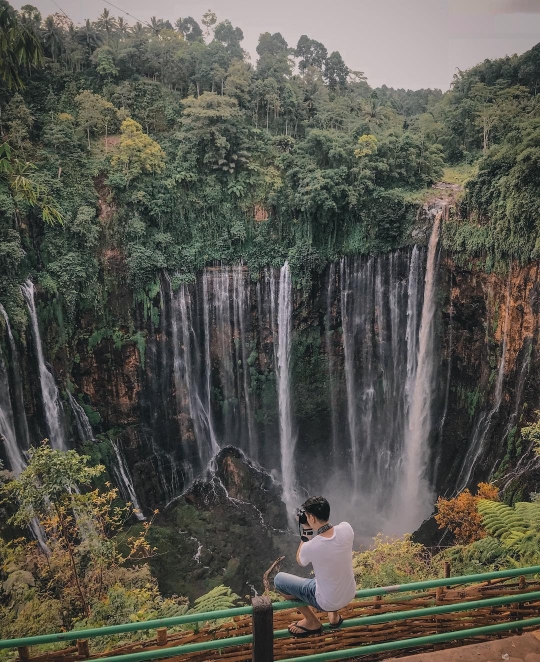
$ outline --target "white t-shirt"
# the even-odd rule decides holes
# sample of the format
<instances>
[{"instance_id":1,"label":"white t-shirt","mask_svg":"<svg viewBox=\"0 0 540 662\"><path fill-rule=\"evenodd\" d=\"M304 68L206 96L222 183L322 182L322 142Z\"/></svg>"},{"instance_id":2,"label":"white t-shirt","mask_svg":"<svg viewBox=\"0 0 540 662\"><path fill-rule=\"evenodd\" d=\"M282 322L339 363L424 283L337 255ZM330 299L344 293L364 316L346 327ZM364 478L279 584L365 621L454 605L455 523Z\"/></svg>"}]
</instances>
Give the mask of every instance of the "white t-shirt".
<instances>
[{"instance_id":1,"label":"white t-shirt","mask_svg":"<svg viewBox=\"0 0 540 662\"><path fill-rule=\"evenodd\" d=\"M333 536L326 538L319 534L311 540L302 544L299 554L299 560L302 567L312 563L316 581L316 601L324 611L336 611L347 605L355 596L356 586L352 564L352 552L354 536L354 531L347 521L334 526L332 530Z\"/></svg>"}]
</instances>

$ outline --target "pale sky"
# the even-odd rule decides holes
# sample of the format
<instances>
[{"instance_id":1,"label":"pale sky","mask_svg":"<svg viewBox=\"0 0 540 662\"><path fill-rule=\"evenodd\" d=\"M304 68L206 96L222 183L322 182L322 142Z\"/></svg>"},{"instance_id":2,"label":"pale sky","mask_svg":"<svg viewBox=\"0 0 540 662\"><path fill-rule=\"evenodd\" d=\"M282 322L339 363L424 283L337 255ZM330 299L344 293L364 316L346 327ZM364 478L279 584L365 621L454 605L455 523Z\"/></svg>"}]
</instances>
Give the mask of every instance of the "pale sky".
<instances>
[{"instance_id":1,"label":"pale sky","mask_svg":"<svg viewBox=\"0 0 540 662\"><path fill-rule=\"evenodd\" d=\"M209 7L222 20L227 18L244 32L243 46L255 62L257 41L261 32L281 32L291 47L295 46L299 37L304 34L323 43L329 51L339 50L349 68L364 72L373 88L382 85L414 89L432 87L447 89L457 68L466 69L485 59L524 52L540 41L540 0L110 0L114 4L144 22L154 15L174 22L180 17L193 16L197 21ZM94 20L105 6L116 16L123 15L131 24L136 21L101 0L10 0L17 9L29 2L36 5L44 17L59 10L59 6L77 24L88 18Z\"/></svg>"}]
</instances>

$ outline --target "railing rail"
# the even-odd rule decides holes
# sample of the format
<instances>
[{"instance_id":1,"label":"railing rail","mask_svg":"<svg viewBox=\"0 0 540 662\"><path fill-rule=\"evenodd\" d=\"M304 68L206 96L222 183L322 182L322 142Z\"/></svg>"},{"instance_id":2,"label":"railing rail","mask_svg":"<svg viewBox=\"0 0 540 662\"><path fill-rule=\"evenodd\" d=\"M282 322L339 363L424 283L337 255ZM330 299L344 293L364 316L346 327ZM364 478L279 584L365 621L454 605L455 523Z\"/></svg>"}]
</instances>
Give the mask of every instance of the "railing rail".
<instances>
[{"instance_id":1,"label":"railing rail","mask_svg":"<svg viewBox=\"0 0 540 662\"><path fill-rule=\"evenodd\" d=\"M180 616L97 628L83 629L0 641L0 649L19 648L20 654L30 646L66 641L70 642L83 639L183 625L249 615L253 617L253 634L219 639L101 658L94 658L94 662L143 662L186 654L234 647L289 637L290 633L286 629L273 631L271 614L276 611L299 607L300 602L290 601L271 604L269 600L259 599L254 608L250 606ZM430 644L537 625L540 625L540 617L448 632L403 640L386 642L289 659L282 662L302 661L309 662L320 662ZM520 593L511 595L379 614L348 619L342 624L343 628L377 624L505 605L540 600L540 591L524 592L520 582ZM417 591L540 574L540 565L494 572L438 579L399 585L357 590L356 598L380 597L389 594ZM267 651L268 645L258 645L259 650Z\"/></svg>"}]
</instances>

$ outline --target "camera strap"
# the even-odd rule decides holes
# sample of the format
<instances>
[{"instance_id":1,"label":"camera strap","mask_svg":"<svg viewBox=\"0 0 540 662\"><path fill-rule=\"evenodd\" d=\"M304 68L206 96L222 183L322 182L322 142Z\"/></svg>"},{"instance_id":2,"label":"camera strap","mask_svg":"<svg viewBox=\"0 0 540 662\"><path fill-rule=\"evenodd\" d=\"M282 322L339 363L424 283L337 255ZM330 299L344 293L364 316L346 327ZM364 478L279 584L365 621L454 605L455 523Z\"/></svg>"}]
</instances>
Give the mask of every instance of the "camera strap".
<instances>
[{"instance_id":1,"label":"camera strap","mask_svg":"<svg viewBox=\"0 0 540 662\"><path fill-rule=\"evenodd\" d=\"M333 525L329 523L328 523L324 525L317 530L316 535L320 535L320 534L325 532L333 528Z\"/></svg>"}]
</instances>

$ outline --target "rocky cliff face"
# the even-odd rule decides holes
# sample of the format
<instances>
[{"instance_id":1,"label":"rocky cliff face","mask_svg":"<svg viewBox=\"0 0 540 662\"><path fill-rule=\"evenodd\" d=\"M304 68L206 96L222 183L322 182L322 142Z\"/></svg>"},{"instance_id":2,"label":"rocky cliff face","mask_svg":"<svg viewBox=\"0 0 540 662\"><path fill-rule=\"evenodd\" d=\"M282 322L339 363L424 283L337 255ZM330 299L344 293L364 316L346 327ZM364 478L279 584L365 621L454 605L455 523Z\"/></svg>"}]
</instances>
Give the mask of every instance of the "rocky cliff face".
<instances>
[{"instance_id":1,"label":"rocky cliff face","mask_svg":"<svg viewBox=\"0 0 540 662\"><path fill-rule=\"evenodd\" d=\"M442 326L444 342L444 359L448 388L448 398L442 438L439 489L448 493L489 478L496 479L500 486L521 497L536 488L539 477L534 449L522 447L518 431L523 424L534 419L540 393L538 379L539 263L522 266L513 263L508 274L488 274L473 264L467 268L459 267L449 255L441 263L441 289L445 298L442 308Z\"/></svg>"},{"instance_id":2,"label":"rocky cliff face","mask_svg":"<svg viewBox=\"0 0 540 662\"><path fill-rule=\"evenodd\" d=\"M80 320L81 338L74 347L63 347L53 358L45 347L61 390L69 381L92 420L93 435L120 441L143 510L162 506L175 498L202 473L215 448L233 445L278 478L283 447L276 369L280 338L281 279L278 270L249 275L242 267L210 267L192 284L175 283L174 275L164 277L152 300L135 304L122 276L122 256L109 252L106 266L110 287L109 309L117 324L113 334L94 329L91 314ZM345 259L327 266L307 292L291 290L292 326L290 384L294 469L299 501L307 491L330 493L336 503L353 504L338 514L351 518L371 512L357 521L368 534L386 528L385 502L391 502L393 485L403 457L410 381L414 366L423 301L426 249L406 248L385 256ZM538 264L512 265L510 274L487 273L477 264L464 265L442 251L438 253L434 364L427 470L437 493L449 494L490 477L511 493L522 497L537 488L539 477L534 449L522 447L518 429L533 418L538 405ZM33 438L45 436L36 373L31 351L20 354L27 378L26 407ZM244 474L236 474L230 457L227 490L232 498L250 501ZM67 398L62 399L72 445L81 442Z\"/></svg>"}]
</instances>

